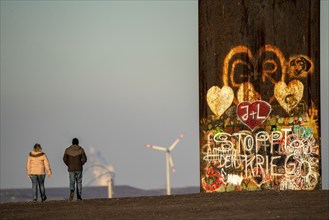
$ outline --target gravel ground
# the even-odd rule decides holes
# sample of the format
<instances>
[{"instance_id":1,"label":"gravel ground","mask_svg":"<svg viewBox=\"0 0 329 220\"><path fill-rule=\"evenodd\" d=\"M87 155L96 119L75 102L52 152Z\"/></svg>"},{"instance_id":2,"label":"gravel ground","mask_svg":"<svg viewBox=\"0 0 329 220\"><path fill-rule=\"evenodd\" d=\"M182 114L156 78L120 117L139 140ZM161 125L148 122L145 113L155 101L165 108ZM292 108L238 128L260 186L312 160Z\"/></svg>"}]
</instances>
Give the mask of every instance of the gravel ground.
<instances>
[{"instance_id":1,"label":"gravel ground","mask_svg":"<svg viewBox=\"0 0 329 220\"><path fill-rule=\"evenodd\" d=\"M39 202L27 202L5 203L0 204L0 211L1 219L105 219L325 219L329 219L329 190L318 190L316 191L267 191L245 192L213 193L201 193L184 195L137 197L110 199L91 199L80 201L47 201L43 203Z\"/></svg>"}]
</instances>

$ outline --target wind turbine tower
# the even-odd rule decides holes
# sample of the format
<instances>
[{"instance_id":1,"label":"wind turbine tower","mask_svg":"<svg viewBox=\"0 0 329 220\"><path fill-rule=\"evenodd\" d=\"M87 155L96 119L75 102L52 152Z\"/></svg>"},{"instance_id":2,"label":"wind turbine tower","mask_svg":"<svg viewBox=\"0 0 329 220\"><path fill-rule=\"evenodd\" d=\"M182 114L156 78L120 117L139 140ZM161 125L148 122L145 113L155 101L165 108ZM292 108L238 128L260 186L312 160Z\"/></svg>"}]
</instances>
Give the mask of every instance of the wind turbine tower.
<instances>
[{"instance_id":1,"label":"wind turbine tower","mask_svg":"<svg viewBox=\"0 0 329 220\"><path fill-rule=\"evenodd\" d=\"M170 178L170 167L168 166L171 166L173 173L176 174L176 172L173 161L171 156L171 152L182 138L183 138L184 134L181 134L172 144L169 148L147 144L145 146L149 148L166 152L166 180L167 182L166 186L167 190L167 195L171 195Z\"/></svg>"}]
</instances>

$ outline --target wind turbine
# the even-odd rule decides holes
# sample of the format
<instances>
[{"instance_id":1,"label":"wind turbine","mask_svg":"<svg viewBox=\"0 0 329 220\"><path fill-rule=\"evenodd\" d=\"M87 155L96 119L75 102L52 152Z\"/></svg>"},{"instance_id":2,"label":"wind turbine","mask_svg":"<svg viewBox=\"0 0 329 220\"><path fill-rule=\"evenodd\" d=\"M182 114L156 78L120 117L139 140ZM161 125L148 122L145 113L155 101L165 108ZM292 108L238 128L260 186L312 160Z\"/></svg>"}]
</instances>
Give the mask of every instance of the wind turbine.
<instances>
[{"instance_id":1,"label":"wind turbine","mask_svg":"<svg viewBox=\"0 0 329 220\"><path fill-rule=\"evenodd\" d=\"M184 134L181 134L172 144L169 148L147 144L145 146L149 148L166 152L166 168L167 186L167 195L171 195L170 186L170 175L169 166L171 166L173 173L176 174L176 172L173 161L171 156L171 152L182 138L183 138Z\"/></svg>"}]
</instances>

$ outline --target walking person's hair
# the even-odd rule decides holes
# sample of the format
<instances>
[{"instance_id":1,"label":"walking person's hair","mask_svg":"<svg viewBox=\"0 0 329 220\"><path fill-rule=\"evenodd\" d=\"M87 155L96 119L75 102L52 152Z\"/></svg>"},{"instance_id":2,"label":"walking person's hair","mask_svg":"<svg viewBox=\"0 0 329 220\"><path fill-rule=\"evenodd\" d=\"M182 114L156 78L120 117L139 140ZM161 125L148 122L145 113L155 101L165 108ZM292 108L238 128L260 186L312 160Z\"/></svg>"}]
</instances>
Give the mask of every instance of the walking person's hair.
<instances>
[{"instance_id":1,"label":"walking person's hair","mask_svg":"<svg viewBox=\"0 0 329 220\"><path fill-rule=\"evenodd\" d=\"M74 145L79 145L79 140L77 138L73 138L72 143Z\"/></svg>"},{"instance_id":2,"label":"walking person's hair","mask_svg":"<svg viewBox=\"0 0 329 220\"><path fill-rule=\"evenodd\" d=\"M41 151L42 149L40 144L36 143L33 148L35 152L36 151Z\"/></svg>"}]
</instances>

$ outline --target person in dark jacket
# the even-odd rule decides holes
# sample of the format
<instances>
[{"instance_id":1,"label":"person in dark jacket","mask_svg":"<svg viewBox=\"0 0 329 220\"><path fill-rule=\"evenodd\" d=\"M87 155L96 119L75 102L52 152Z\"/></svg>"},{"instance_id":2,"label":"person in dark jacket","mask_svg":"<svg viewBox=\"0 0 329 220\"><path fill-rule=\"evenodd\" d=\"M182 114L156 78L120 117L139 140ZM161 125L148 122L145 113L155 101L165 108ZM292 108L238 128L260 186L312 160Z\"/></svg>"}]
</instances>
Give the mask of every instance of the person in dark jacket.
<instances>
[{"instance_id":1,"label":"person in dark jacket","mask_svg":"<svg viewBox=\"0 0 329 220\"><path fill-rule=\"evenodd\" d=\"M63 160L66 165L67 165L69 174L70 186L70 193L69 200L72 201L74 196L75 186L76 185L77 200L82 200L81 194L82 192L82 176L83 166L87 161L87 157L84 150L80 145L79 147L79 141L77 138L73 138L72 143L72 145L67 148L66 149L64 153Z\"/></svg>"}]
</instances>

